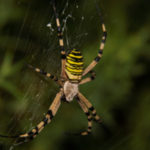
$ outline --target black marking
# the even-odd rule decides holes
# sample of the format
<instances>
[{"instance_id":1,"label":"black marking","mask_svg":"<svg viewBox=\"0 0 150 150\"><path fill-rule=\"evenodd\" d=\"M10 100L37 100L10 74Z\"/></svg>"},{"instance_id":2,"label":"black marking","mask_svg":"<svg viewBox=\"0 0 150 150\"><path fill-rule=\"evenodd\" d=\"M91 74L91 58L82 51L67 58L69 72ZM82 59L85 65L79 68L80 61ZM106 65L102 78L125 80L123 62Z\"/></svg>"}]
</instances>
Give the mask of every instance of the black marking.
<instances>
[{"instance_id":1,"label":"black marking","mask_svg":"<svg viewBox=\"0 0 150 150\"><path fill-rule=\"evenodd\" d=\"M106 41L106 39L102 39L102 41L100 42L105 43Z\"/></svg>"},{"instance_id":2,"label":"black marking","mask_svg":"<svg viewBox=\"0 0 150 150\"><path fill-rule=\"evenodd\" d=\"M83 64L77 64L79 65L75 64L71 64L67 61L69 60L66 60L68 64L72 65L71 66L75 68L79 67L82 68L83 66Z\"/></svg>"},{"instance_id":3,"label":"black marking","mask_svg":"<svg viewBox=\"0 0 150 150\"><path fill-rule=\"evenodd\" d=\"M61 59L66 59L66 55L65 54L61 54Z\"/></svg>"},{"instance_id":4,"label":"black marking","mask_svg":"<svg viewBox=\"0 0 150 150\"><path fill-rule=\"evenodd\" d=\"M71 66L67 65L65 66L68 68L73 69L82 70L83 68L83 66L75 66L77 67L70 65Z\"/></svg>"},{"instance_id":5,"label":"black marking","mask_svg":"<svg viewBox=\"0 0 150 150\"><path fill-rule=\"evenodd\" d=\"M91 114L88 112L84 113L88 116Z\"/></svg>"},{"instance_id":6,"label":"black marking","mask_svg":"<svg viewBox=\"0 0 150 150\"><path fill-rule=\"evenodd\" d=\"M59 39L63 39L61 34L59 33L58 35Z\"/></svg>"},{"instance_id":7,"label":"black marking","mask_svg":"<svg viewBox=\"0 0 150 150\"><path fill-rule=\"evenodd\" d=\"M34 134L31 130L29 133L28 131L28 136L33 136Z\"/></svg>"},{"instance_id":8,"label":"black marking","mask_svg":"<svg viewBox=\"0 0 150 150\"><path fill-rule=\"evenodd\" d=\"M94 74L92 77L91 75L91 80L94 80L95 78Z\"/></svg>"},{"instance_id":9,"label":"black marking","mask_svg":"<svg viewBox=\"0 0 150 150\"><path fill-rule=\"evenodd\" d=\"M82 54L80 53L76 53L72 52L69 54L72 54L76 56L82 56Z\"/></svg>"},{"instance_id":10,"label":"black marking","mask_svg":"<svg viewBox=\"0 0 150 150\"><path fill-rule=\"evenodd\" d=\"M54 77L54 75L51 75L50 78L53 79Z\"/></svg>"},{"instance_id":11,"label":"black marking","mask_svg":"<svg viewBox=\"0 0 150 150\"><path fill-rule=\"evenodd\" d=\"M45 117L43 120L44 124L45 127L48 123L48 118Z\"/></svg>"},{"instance_id":12,"label":"black marking","mask_svg":"<svg viewBox=\"0 0 150 150\"><path fill-rule=\"evenodd\" d=\"M98 55L95 59L96 62L99 62L100 58Z\"/></svg>"},{"instance_id":13,"label":"black marking","mask_svg":"<svg viewBox=\"0 0 150 150\"><path fill-rule=\"evenodd\" d=\"M101 124L102 122L103 121L99 118L94 118L94 122L95 120L96 122Z\"/></svg>"},{"instance_id":14,"label":"black marking","mask_svg":"<svg viewBox=\"0 0 150 150\"><path fill-rule=\"evenodd\" d=\"M62 37L61 39L58 35L59 41L64 39ZM64 44L64 43L63 42L63 44Z\"/></svg>"},{"instance_id":15,"label":"black marking","mask_svg":"<svg viewBox=\"0 0 150 150\"><path fill-rule=\"evenodd\" d=\"M54 80L55 81L56 81L57 83L58 79L56 76Z\"/></svg>"},{"instance_id":16,"label":"black marking","mask_svg":"<svg viewBox=\"0 0 150 150\"><path fill-rule=\"evenodd\" d=\"M87 128L91 130L93 128L90 126Z\"/></svg>"},{"instance_id":17,"label":"black marking","mask_svg":"<svg viewBox=\"0 0 150 150\"><path fill-rule=\"evenodd\" d=\"M83 64L71 64L67 61L69 60L66 60L68 64L69 64L74 67L83 67Z\"/></svg>"},{"instance_id":18,"label":"black marking","mask_svg":"<svg viewBox=\"0 0 150 150\"><path fill-rule=\"evenodd\" d=\"M60 26L56 27L58 28L58 33L61 33L61 27Z\"/></svg>"},{"instance_id":19,"label":"black marking","mask_svg":"<svg viewBox=\"0 0 150 150\"><path fill-rule=\"evenodd\" d=\"M93 106L92 106L88 109L92 111L95 110Z\"/></svg>"},{"instance_id":20,"label":"black marking","mask_svg":"<svg viewBox=\"0 0 150 150\"><path fill-rule=\"evenodd\" d=\"M35 127L36 132L34 133L37 134L38 134L39 130L38 127Z\"/></svg>"},{"instance_id":21,"label":"black marking","mask_svg":"<svg viewBox=\"0 0 150 150\"><path fill-rule=\"evenodd\" d=\"M92 121L92 118L88 118L88 121Z\"/></svg>"},{"instance_id":22,"label":"black marking","mask_svg":"<svg viewBox=\"0 0 150 150\"><path fill-rule=\"evenodd\" d=\"M107 32L105 32L107 31L103 32L103 36L107 37Z\"/></svg>"},{"instance_id":23,"label":"black marking","mask_svg":"<svg viewBox=\"0 0 150 150\"><path fill-rule=\"evenodd\" d=\"M100 49L99 52L99 54L103 54L103 50Z\"/></svg>"},{"instance_id":24,"label":"black marking","mask_svg":"<svg viewBox=\"0 0 150 150\"><path fill-rule=\"evenodd\" d=\"M74 67L66 65L66 69L70 72L73 72L79 74L77 73L81 74L83 74L81 73L83 72L83 67L77 67L79 66L75 67ZM72 69L73 71L70 71L68 68ZM77 72L76 70L80 70L81 72ZM75 70L74 70L74 69L75 69Z\"/></svg>"},{"instance_id":25,"label":"black marking","mask_svg":"<svg viewBox=\"0 0 150 150\"><path fill-rule=\"evenodd\" d=\"M98 115L97 114L96 112L91 114L94 116Z\"/></svg>"},{"instance_id":26,"label":"black marking","mask_svg":"<svg viewBox=\"0 0 150 150\"><path fill-rule=\"evenodd\" d=\"M38 68L34 68L36 72L38 72L37 69L39 69L39 73L43 74L44 75L48 74L42 70Z\"/></svg>"},{"instance_id":27,"label":"black marking","mask_svg":"<svg viewBox=\"0 0 150 150\"><path fill-rule=\"evenodd\" d=\"M71 56L69 56L68 55L67 60L70 60L76 62L83 62L83 58L75 58Z\"/></svg>"},{"instance_id":28,"label":"black marking","mask_svg":"<svg viewBox=\"0 0 150 150\"><path fill-rule=\"evenodd\" d=\"M65 102L69 103L66 99L65 95L64 94L61 98L62 101Z\"/></svg>"},{"instance_id":29,"label":"black marking","mask_svg":"<svg viewBox=\"0 0 150 150\"><path fill-rule=\"evenodd\" d=\"M77 98L75 99L80 100L78 96L75 97Z\"/></svg>"},{"instance_id":30,"label":"black marking","mask_svg":"<svg viewBox=\"0 0 150 150\"><path fill-rule=\"evenodd\" d=\"M87 131L88 134L91 134L91 131Z\"/></svg>"},{"instance_id":31,"label":"black marking","mask_svg":"<svg viewBox=\"0 0 150 150\"><path fill-rule=\"evenodd\" d=\"M60 44L61 53L62 51L65 52L64 50L64 46L61 46Z\"/></svg>"},{"instance_id":32,"label":"black marking","mask_svg":"<svg viewBox=\"0 0 150 150\"><path fill-rule=\"evenodd\" d=\"M92 70L88 72L92 74L93 73L96 73Z\"/></svg>"},{"instance_id":33,"label":"black marking","mask_svg":"<svg viewBox=\"0 0 150 150\"><path fill-rule=\"evenodd\" d=\"M51 110L48 110L47 114L50 115L50 119L52 120L54 116L53 115Z\"/></svg>"},{"instance_id":34,"label":"black marking","mask_svg":"<svg viewBox=\"0 0 150 150\"><path fill-rule=\"evenodd\" d=\"M63 40L63 39L62 35L58 35L59 40Z\"/></svg>"},{"instance_id":35,"label":"black marking","mask_svg":"<svg viewBox=\"0 0 150 150\"><path fill-rule=\"evenodd\" d=\"M75 70L83 70L83 66L80 65L80 66L72 66L72 64L70 64L68 65L68 64L66 64L66 68L75 69ZM70 65L70 66L69 65Z\"/></svg>"},{"instance_id":36,"label":"black marking","mask_svg":"<svg viewBox=\"0 0 150 150\"><path fill-rule=\"evenodd\" d=\"M47 73L41 70L39 71L44 75L48 74Z\"/></svg>"}]
</instances>

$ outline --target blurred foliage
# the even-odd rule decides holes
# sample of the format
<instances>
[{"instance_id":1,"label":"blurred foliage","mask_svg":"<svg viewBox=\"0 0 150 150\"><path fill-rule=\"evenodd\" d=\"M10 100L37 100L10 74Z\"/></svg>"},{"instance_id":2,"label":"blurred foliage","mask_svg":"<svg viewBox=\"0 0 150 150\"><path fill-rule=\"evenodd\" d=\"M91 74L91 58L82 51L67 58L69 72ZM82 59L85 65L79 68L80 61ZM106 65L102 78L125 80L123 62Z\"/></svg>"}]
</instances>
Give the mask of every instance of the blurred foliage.
<instances>
[{"instance_id":1,"label":"blurred foliage","mask_svg":"<svg viewBox=\"0 0 150 150\"><path fill-rule=\"evenodd\" d=\"M150 21L149 0L125 0L121 1L117 0L96 0L102 12L108 32L108 36L102 60L95 68L97 75L96 79L92 82L81 86L80 89L92 103L103 118L104 126L94 125L92 135L85 137L76 137L63 134L66 132L72 132L77 131L81 128L85 129L87 120L84 114L80 109L75 100L70 104L63 103L52 123L45 128L36 139L31 142L16 146L15 149L22 150L27 149L32 150L63 149L112 150L146 150L150 149L149 138L150 140L150 133L149 129L150 123L150 79L149 81L150 73L149 69L150 63ZM1 120L0 127L0 133L8 135L14 135L28 131L38 123L42 118L59 89L54 82L37 74L25 67L26 62L59 76L60 72L60 56L53 11L49 0L42 1L30 0L1 0L0 3L0 67L0 116ZM77 1L71 0L64 0L57 2L57 7L64 30L65 45L66 49L74 47L80 48L84 56L85 66L89 64L96 55L99 47L99 40L101 36L100 20L95 6L95 2L90 0ZM9 149L14 142L9 139L0 139L0 149ZM52 26L50 30L45 26L50 22Z\"/></svg>"},{"instance_id":2,"label":"blurred foliage","mask_svg":"<svg viewBox=\"0 0 150 150\"><path fill-rule=\"evenodd\" d=\"M10 53L6 53L6 54L4 58L2 65L1 63L0 72L0 86L3 90L4 89L13 95L18 99L22 97L21 96L19 93L20 93L19 90L17 90L16 86L13 82L12 84L10 80L9 82L10 79L9 78L13 77L18 71L21 67L21 63L18 63L13 65L12 62L13 57Z\"/></svg>"}]
</instances>

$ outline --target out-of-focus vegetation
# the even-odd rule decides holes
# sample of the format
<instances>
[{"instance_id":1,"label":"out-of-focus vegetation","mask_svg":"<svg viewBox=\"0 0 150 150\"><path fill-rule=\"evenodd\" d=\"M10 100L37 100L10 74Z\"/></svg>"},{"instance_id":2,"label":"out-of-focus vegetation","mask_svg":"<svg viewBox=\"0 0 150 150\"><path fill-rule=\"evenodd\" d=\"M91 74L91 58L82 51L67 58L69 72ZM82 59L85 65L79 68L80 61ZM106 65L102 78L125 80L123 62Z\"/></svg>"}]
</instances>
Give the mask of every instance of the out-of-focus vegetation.
<instances>
[{"instance_id":1,"label":"out-of-focus vegetation","mask_svg":"<svg viewBox=\"0 0 150 150\"><path fill-rule=\"evenodd\" d=\"M90 100L97 110L98 114L102 116L105 127L95 124L93 128L93 134L86 137L76 137L64 134L67 132L75 132L86 128L87 122L85 115L80 109L75 100L69 104L63 103L52 123L45 128L35 140L15 147L15 149L22 150L28 149L31 150L45 150L52 149L57 150L62 149L111 150L150 150L150 108L150 84L149 80L150 74L149 68L150 64L150 13L149 8L150 2L147 0L126 0L122 1L116 0L96 0L102 12L108 32L108 37L102 60L95 68L97 75L96 80L88 84L83 85L79 88L85 96ZM24 65L26 62L59 76L60 72L60 56L58 43L56 35L55 21L50 0L43 1L41 0L1 0L0 3L0 99L0 134L14 135L28 131L33 127L41 120L59 89L54 82L47 79L33 72ZM86 67L96 55L99 47L99 43L101 36L100 20L95 6L95 2L90 0L76 1L72 0L57 1L57 9L60 15L60 19L64 21L68 14L73 15L67 21L64 31L65 45L66 49L74 46L81 49L84 57ZM13 141L9 139L0 139L0 149L8 149L12 145ZM53 28L49 30L46 26L50 22Z\"/></svg>"}]
</instances>

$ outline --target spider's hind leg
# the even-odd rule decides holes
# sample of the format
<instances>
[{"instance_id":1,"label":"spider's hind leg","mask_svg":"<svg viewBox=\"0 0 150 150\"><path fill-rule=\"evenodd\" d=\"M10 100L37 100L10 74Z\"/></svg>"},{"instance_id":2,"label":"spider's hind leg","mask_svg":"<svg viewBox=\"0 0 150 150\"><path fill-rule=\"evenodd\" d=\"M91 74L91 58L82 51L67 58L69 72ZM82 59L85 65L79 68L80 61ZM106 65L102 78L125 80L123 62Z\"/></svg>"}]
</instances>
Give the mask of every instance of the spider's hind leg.
<instances>
[{"instance_id":1,"label":"spider's hind leg","mask_svg":"<svg viewBox=\"0 0 150 150\"><path fill-rule=\"evenodd\" d=\"M46 115L42 121L34 128L29 132L24 134L22 134L17 138L16 143L21 142L26 142L35 138L44 128L47 124L49 124L55 115L61 103L62 91L61 91L58 93L57 94L54 100L49 108L48 113L47 111Z\"/></svg>"},{"instance_id":2,"label":"spider's hind leg","mask_svg":"<svg viewBox=\"0 0 150 150\"><path fill-rule=\"evenodd\" d=\"M98 123L101 123L102 122L100 116L98 115L97 114L96 110L88 100L79 92L78 95L79 99L85 104L87 108L91 111L93 119Z\"/></svg>"},{"instance_id":3,"label":"spider's hind leg","mask_svg":"<svg viewBox=\"0 0 150 150\"><path fill-rule=\"evenodd\" d=\"M54 116L56 115L57 111L58 110L61 103L61 98L63 94L63 92L61 88L60 92L58 92L55 98L49 108L48 111L45 116L43 120L34 128L29 132L15 136L10 136L0 135L0 137L5 138L11 138L15 139L15 144L13 145L17 145L22 143L27 142L33 139L43 130L46 125L50 123Z\"/></svg>"},{"instance_id":4,"label":"spider's hind leg","mask_svg":"<svg viewBox=\"0 0 150 150\"><path fill-rule=\"evenodd\" d=\"M77 100L80 106L84 112L87 116L88 120L88 129L85 131L79 133L78 135L80 135L84 136L90 134L92 129L92 117L89 111L88 110L88 109L84 103L78 98L80 97L77 97Z\"/></svg>"}]
</instances>

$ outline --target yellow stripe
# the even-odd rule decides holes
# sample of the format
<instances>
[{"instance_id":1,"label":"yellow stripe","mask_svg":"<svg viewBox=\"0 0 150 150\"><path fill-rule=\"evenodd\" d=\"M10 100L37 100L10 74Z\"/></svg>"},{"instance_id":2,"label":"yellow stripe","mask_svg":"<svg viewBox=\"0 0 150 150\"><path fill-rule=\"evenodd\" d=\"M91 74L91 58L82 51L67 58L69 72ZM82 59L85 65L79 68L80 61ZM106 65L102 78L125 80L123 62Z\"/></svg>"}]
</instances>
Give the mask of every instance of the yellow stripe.
<instances>
[{"instance_id":1,"label":"yellow stripe","mask_svg":"<svg viewBox=\"0 0 150 150\"><path fill-rule=\"evenodd\" d=\"M76 68L76 66L73 66L66 62L66 67L69 67L73 69L74 68Z\"/></svg>"},{"instance_id":2,"label":"yellow stripe","mask_svg":"<svg viewBox=\"0 0 150 150\"><path fill-rule=\"evenodd\" d=\"M82 72L84 71L82 70L72 69L68 67L67 66L67 70L71 72L83 73Z\"/></svg>"},{"instance_id":3,"label":"yellow stripe","mask_svg":"<svg viewBox=\"0 0 150 150\"><path fill-rule=\"evenodd\" d=\"M72 69L83 69L83 66L73 66L68 63L66 63L66 67L68 67Z\"/></svg>"},{"instance_id":4,"label":"yellow stripe","mask_svg":"<svg viewBox=\"0 0 150 150\"><path fill-rule=\"evenodd\" d=\"M73 50L70 52L74 53L78 53L78 54L82 52Z\"/></svg>"},{"instance_id":5,"label":"yellow stripe","mask_svg":"<svg viewBox=\"0 0 150 150\"><path fill-rule=\"evenodd\" d=\"M82 75L75 75L71 74L67 69L66 72L70 80L75 80L72 82L79 82L81 79Z\"/></svg>"},{"instance_id":6,"label":"yellow stripe","mask_svg":"<svg viewBox=\"0 0 150 150\"><path fill-rule=\"evenodd\" d=\"M74 61L74 59L68 56L67 55L67 60L71 60Z\"/></svg>"},{"instance_id":7,"label":"yellow stripe","mask_svg":"<svg viewBox=\"0 0 150 150\"><path fill-rule=\"evenodd\" d=\"M70 57L67 56L67 61L70 60L70 61L79 63L82 62L83 64L83 61L77 60L78 61L74 60L74 58ZM75 59L76 59L77 58L75 58Z\"/></svg>"},{"instance_id":8,"label":"yellow stripe","mask_svg":"<svg viewBox=\"0 0 150 150\"><path fill-rule=\"evenodd\" d=\"M82 56L78 56L71 54L69 54L69 56L75 58L80 58L78 59L84 58Z\"/></svg>"},{"instance_id":9,"label":"yellow stripe","mask_svg":"<svg viewBox=\"0 0 150 150\"><path fill-rule=\"evenodd\" d=\"M66 60L69 62L67 63L78 65L83 65L83 62L74 62L70 60Z\"/></svg>"}]
</instances>

